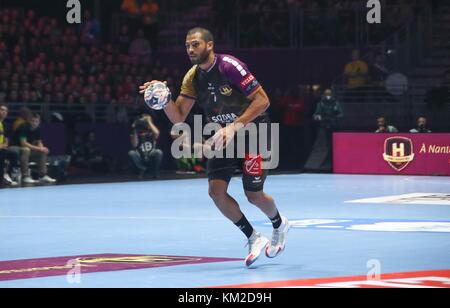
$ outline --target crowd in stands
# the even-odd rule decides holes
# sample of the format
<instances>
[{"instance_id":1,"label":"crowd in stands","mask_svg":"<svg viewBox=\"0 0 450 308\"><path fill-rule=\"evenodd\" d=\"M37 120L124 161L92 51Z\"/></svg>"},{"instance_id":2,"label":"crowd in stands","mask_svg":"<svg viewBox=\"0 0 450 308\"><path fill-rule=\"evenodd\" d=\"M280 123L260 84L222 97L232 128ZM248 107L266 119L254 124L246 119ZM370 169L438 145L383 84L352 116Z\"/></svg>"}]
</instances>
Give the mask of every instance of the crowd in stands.
<instances>
[{"instance_id":1,"label":"crowd in stands","mask_svg":"<svg viewBox=\"0 0 450 308\"><path fill-rule=\"evenodd\" d=\"M354 43L356 29L358 22L365 21L367 10L365 1L353 0L315 0L311 1L299 0L269 0L247 1L230 0L230 1L213 0L213 23L220 37L224 30L236 21L237 16L239 16L241 47L285 47L291 44L289 34L293 24L302 29L302 38L304 46L331 45L346 45ZM383 23L376 27L371 27L370 37L372 42L378 42L391 33L395 31L414 17L414 5L426 4L426 1L392 0L394 1L380 1L383 12Z\"/></svg>"},{"instance_id":2,"label":"crowd in stands","mask_svg":"<svg viewBox=\"0 0 450 308\"><path fill-rule=\"evenodd\" d=\"M99 22L92 18L89 11L83 12L88 21L78 26L58 24L57 20L39 16L32 10L24 12L17 9L0 9L0 102L13 102L30 103L43 102L47 104L66 104L67 106L80 105L104 104L116 109L122 106L133 108L142 104L142 98L135 87L145 80L160 79L167 80L170 87L176 92L181 75L179 71L162 66L160 62L151 58L152 48L142 28L133 33L128 25L123 25L118 36L111 42L103 42L100 35L101 29Z\"/></svg>"}]
</instances>

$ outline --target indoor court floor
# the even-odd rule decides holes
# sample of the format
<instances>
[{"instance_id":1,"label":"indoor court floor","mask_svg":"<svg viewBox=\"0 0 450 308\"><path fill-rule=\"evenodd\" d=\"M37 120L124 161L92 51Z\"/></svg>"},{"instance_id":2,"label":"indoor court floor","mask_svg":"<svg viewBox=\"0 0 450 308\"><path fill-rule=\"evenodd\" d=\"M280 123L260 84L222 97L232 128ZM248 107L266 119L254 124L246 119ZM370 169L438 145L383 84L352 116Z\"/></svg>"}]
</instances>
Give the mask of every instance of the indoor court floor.
<instances>
[{"instance_id":1,"label":"indoor court floor","mask_svg":"<svg viewBox=\"0 0 450 308\"><path fill-rule=\"evenodd\" d=\"M369 286L388 287L417 286L450 287L450 177L438 177L300 174L268 176L264 190L274 197L281 213L290 218L291 226L285 252L275 259L268 259L264 255L248 270L243 261L247 253L246 240L242 233L219 213L208 196L206 179L175 180L98 184L49 186L0 190L0 287L166 287L189 288L226 286L239 287L298 287L319 286L360 287ZM246 200L240 177L234 177L230 184L230 194L236 198L247 217L257 229L269 238L273 229L267 218Z\"/></svg>"}]
</instances>

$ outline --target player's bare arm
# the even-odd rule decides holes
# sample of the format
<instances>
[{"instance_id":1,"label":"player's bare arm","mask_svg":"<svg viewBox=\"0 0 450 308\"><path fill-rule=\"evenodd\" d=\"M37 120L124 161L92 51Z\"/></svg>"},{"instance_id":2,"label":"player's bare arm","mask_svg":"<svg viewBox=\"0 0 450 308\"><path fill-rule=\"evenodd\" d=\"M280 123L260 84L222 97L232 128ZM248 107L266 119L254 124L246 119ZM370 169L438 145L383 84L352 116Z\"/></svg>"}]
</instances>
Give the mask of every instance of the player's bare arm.
<instances>
[{"instance_id":1,"label":"player's bare arm","mask_svg":"<svg viewBox=\"0 0 450 308\"><path fill-rule=\"evenodd\" d=\"M246 125L251 122L259 116L265 112L270 105L269 99L266 93L262 87L260 88L248 96L246 97L252 102L241 116L236 119L234 123L225 127L220 130L213 136L212 141L216 143L216 147L219 151L222 147L226 147L231 141L238 130ZM216 142L222 139L224 142Z\"/></svg>"}]
</instances>

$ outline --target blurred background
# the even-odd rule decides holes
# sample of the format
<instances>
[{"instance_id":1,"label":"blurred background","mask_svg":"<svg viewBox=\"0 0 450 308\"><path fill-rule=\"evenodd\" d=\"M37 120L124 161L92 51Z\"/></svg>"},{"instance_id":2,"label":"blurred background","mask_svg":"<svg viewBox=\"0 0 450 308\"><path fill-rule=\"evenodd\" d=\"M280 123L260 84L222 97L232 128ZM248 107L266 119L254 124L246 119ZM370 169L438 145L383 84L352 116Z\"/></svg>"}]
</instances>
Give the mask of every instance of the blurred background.
<instances>
[{"instance_id":1,"label":"blurred background","mask_svg":"<svg viewBox=\"0 0 450 308\"><path fill-rule=\"evenodd\" d=\"M215 36L216 53L230 53L246 63L268 93L271 100L270 115L273 122L280 123L281 159L280 172L331 171L331 166L308 166L308 159L313 152L320 130L334 131L375 132L379 127L378 117L383 116L387 123L401 132L408 132L415 127L418 116L426 117L428 127L434 132L450 132L450 5L449 1L403 0L381 1L381 24L369 24L366 19L367 11L366 0L256 0L252 1L226 0L92 0L81 1L81 24L68 24L66 1L0 0L0 103L5 103L10 111L4 123L11 124L33 112L41 114L42 139L50 151L49 157L69 157L67 171L59 180L76 181L134 179L138 173L130 157L130 133L136 120L147 112L158 130L157 146L162 152L161 177L203 174L202 161L176 161L170 154L170 146L174 136L170 135L171 124L164 113L145 109L142 96L138 95L138 85L153 79L166 80L176 98L183 76L190 66L184 47L185 33L194 26L209 27ZM330 89L334 108L329 114L319 106L328 96L323 94ZM194 108L193 113L202 113Z\"/></svg>"}]
</instances>

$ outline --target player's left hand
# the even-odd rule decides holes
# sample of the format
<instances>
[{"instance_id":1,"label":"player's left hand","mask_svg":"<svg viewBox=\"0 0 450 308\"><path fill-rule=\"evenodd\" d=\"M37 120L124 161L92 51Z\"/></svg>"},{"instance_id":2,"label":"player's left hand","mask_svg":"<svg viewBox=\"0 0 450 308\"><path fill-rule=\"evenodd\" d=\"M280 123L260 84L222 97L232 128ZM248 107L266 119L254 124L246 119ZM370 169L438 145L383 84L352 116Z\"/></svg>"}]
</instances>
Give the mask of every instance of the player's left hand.
<instances>
[{"instance_id":1,"label":"player's left hand","mask_svg":"<svg viewBox=\"0 0 450 308\"><path fill-rule=\"evenodd\" d=\"M212 144L214 144L215 148L213 148L217 151L221 151L224 147L225 149L233 139L239 127L239 124L232 123L223 128L216 132L216 134L211 138Z\"/></svg>"}]
</instances>

